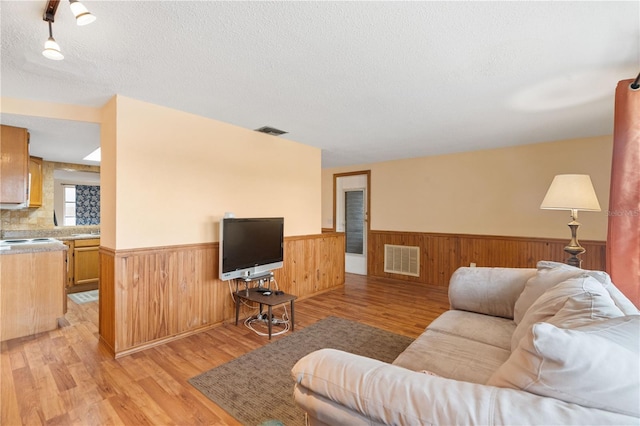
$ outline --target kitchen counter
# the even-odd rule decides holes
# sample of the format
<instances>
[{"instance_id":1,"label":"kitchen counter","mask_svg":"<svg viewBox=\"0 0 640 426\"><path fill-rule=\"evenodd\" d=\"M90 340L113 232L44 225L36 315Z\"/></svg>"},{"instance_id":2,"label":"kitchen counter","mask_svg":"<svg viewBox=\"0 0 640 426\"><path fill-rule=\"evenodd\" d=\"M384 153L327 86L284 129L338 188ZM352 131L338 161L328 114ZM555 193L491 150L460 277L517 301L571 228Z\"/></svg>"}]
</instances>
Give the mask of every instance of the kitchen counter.
<instances>
[{"instance_id":1,"label":"kitchen counter","mask_svg":"<svg viewBox=\"0 0 640 426\"><path fill-rule=\"evenodd\" d=\"M67 250L68 246L64 242L84 240L100 239L100 226L79 226L75 227L61 227L41 229L7 230L0 231L0 240L31 239L52 238L57 240L62 243L55 246L49 246L32 244L25 246L13 247L9 249L3 248L0 243L0 255L9 254L52 251L59 250Z\"/></svg>"},{"instance_id":2,"label":"kitchen counter","mask_svg":"<svg viewBox=\"0 0 640 426\"><path fill-rule=\"evenodd\" d=\"M67 246L58 240L40 243L18 244L16 245L0 246L0 255L9 255L13 254L34 253L46 252L59 251L64 251L68 250Z\"/></svg>"},{"instance_id":3,"label":"kitchen counter","mask_svg":"<svg viewBox=\"0 0 640 426\"><path fill-rule=\"evenodd\" d=\"M41 238L45 237L57 239L62 241L72 239L100 238L100 226L58 226L60 227L49 228L27 229L7 229L0 231L0 240L24 238Z\"/></svg>"},{"instance_id":4,"label":"kitchen counter","mask_svg":"<svg viewBox=\"0 0 640 426\"><path fill-rule=\"evenodd\" d=\"M56 238L61 241L71 241L89 239L98 239L100 238L100 234L74 234L69 236L60 237Z\"/></svg>"}]
</instances>

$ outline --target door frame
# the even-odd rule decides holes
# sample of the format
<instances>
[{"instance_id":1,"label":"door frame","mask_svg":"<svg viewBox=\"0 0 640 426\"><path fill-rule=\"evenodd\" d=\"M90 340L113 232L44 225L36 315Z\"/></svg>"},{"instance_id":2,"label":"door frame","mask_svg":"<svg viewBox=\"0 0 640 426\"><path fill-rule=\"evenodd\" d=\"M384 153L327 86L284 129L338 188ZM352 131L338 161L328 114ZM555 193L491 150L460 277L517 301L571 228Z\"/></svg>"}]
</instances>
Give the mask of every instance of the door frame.
<instances>
[{"instance_id":1,"label":"door frame","mask_svg":"<svg viewBox=\"0 0 640 426\"><path fill-rule=\"evenodd\" d=\"M365 220L366 224L365 230L366 234L366 247L363 249L366 250L367 264L366 270L368 276L370 273L371 254L369 249L370 245L370 241L371 205L371 170L360 170L362 171L357 171L341 173L334 173L333 178L333 232L336 232L337 208L337 184L338 178L361 175L366 175L366 181L367 185L366 192Z\"/></svg>"}]
</instances>

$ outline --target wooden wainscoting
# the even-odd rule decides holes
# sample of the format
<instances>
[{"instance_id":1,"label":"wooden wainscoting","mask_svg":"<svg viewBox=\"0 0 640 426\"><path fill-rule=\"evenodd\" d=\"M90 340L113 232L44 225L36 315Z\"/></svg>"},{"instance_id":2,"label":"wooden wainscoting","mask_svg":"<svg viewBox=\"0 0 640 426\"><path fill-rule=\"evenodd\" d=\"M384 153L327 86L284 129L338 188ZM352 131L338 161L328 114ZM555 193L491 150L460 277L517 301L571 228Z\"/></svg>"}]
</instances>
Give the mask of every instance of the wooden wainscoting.
<instances>
[{"instance_id":1,"label":"wooden wainscoting","mask_svg":"<svg viewBox=\"0 0 640 426\"><path fill-rule=\"evenodd\" d=\"M344 233L325 233L318 235L285 238L285 264L283 268L275 271L275 277L281 290L304 298L333 289L344 284L345 258L344 254L345 246Z\"/></svg>"},{"instance_id":2,"label":"wooden wainscoting","mask_svg":"<svg viewBox=\"0 0 640 426\"><path fill-rule=\"evenodd\" d=\"M452 273L460 266L469 266L472 261L478 266L503 267L535 267L538 260L550 260L562 262L568 257L563 249L569 240L538 238L452 234L382 231L373 231L369 232L368 255L368 270L370 275L443 286L447 286ZM414 246L420 247L420 277L415 277L384 272L384 244ZM606 252L605 241L580 241L581 245L586 249L586 253L581 256L583 260L582 267L586 269L605 270L606 262Z\"/></svg>"},{"instance_id":3,"label":"wooden wainscoting","mask_svg":"<svg viewBox=\"0 0 640 426\"><path fill-rule=\"evenodd\" d=\"M114 251L102 248L100 252L101 261L100 310L100 337L117 357L207 329L235 318L235 310L230 294L230 284L218 280L218 243L199 244ZM280 289L303 298L344 285L344 235L339 233L329 234L324 233L319 235L285 238L285 263L283 268L276 271L275 276Z\"/></svg>"},{"instance_id":4,"label":"wooden wainscoting","mask_svg":"<svg viewBox=\"0 0 640 426\"><path fill-rule=\"evenodd\" d=\"M100 246L99 253L100 274L99 295L99 331L100 339L115 355L115 258L115 251Z\"/></svg>"}]
</instances>

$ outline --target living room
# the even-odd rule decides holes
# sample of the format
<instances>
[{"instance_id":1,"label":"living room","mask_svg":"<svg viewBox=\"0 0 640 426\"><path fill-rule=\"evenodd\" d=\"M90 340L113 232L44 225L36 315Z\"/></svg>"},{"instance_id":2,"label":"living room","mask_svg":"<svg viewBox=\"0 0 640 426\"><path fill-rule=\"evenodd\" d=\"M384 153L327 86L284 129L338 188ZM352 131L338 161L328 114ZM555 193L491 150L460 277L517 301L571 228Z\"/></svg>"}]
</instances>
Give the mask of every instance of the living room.
<instances>
[{"instance_id":1,"label":"living room","mask_svg":"<svg viewBox=\"0 0 640 426\"><path fill-rule=\"evenodd\" d=\"M96 312L79 309L69 321L77 326L68 337L65 328L52 332L50 340L27 340L10 346L11 361L6 361L3 342L3 375L12 376L16 387L32 387L40 378L52 394L67 386L69 402L52 397L54 408L35 401L33 410L16 400L13 413L2 419L103 423L181 423L176 415L157 408L167 396L156 388L168 380L178 396L188 388L184 381L199 373L265 344L265 341L230 325L234 308L227 286L217 278L218 223L227 211L237 216L285 216L285 268L275 274L284 291L299 295L296 317L301 329L329 315L343 315L372 324L382 309L389 320L384 327L399 329L414 337L448 305L446 291L452 274L459 266L535 267L538 260L564 261L562 249L569 238L569 212L540 210L540 204L555 174L589 174L602 211L581 213L580 241L588 249L583 256L585 269L605 269L613 132L613 98L617 81L635 77L638 71L637 53L614 53L606 60L617 66L605 95L565 108L510 112L504 123L494 117L483 117L482 108L499 102L489 88L519 68L499 58L519 49L498 50L493 44L486 51L505 72L474 93L474 70L463 59L438 49L438 58L458 65L458 71L443 74L442 81L467 86L463 92L472 92L475 108L465 109L465 96L458 98L458 106L437 127L436 106L424 107L408 122L427 116L433 128L405 138L418 148L409 156L375 148L355 148L356 139L368 139L361 113L351 108L354 129L363 131L357 138L338 137L339 131L322 133L326 146L317 146L316 140L300 136L305 123L310 134L346 114L345 105L324 97L325 107L308 107L303 101L288 103L294 112L290 121L276 111L287 102L266 96L265 105L277 104L272 115L255 106L245 93L232 93L228 105L204 103L223 95L224 85L202 86L189 96L199 103L190 107L166 86L176 85L180 91L191 78L186 71L169 83L163 79L152 97L143 96L134 83L114 91L103 88L109 84L87 78L79 90L67 83L71 74L91 75L94 64L77 72L63 62L56 66L34 60L24 43L10 48L3 40L3 96L0 105L4 124L18 116L67 121L71 130L75 121L100 125L101 171L103 205L101 210L101 289L98 320ZM424 263L417 278L384 273L382 250L369 250L369 277L344 275L343 235L334 231L334 175L362 171L370 172L369 248L401 243L420 246ZM65 63L81 68L89 41L99 39L104 33L116 38L117 19L93 35L85 28L83 43L72 42L71 23L62 4L52 31L58 41L67 39ZM43 5L2 5L3 34L15 21L30 28L17 32L33 42L46 26L39 15L31 22L32 9L42 14ZM260 91L249 82L258 65L246 59L245 44L227 48L243 59L246 68L214 65L221 80L232 74L237 85ZM188 417L191 403L214 415L186 423L234 423L220 408L205 407L209 401L192 391L178 411ZM413 306L393 295L419 292L420 303L433 303L426 314L402 315ZM133 66L148 59L157 69L173 61L145 55L132 63L132 71L118 71L114 81L142 73ZM264 124L280 125L279 121L291 136L275 137L250 130ZM157 13L169 17L177 8L184 17L199 10L191 3L161 7ZM71 373L62 358L95 360L90 369ZM97 23L113 12L99 2L85 2L98 17ZM563 83L580 74L565 62L555 70L566 78ZM384 133L392 129L376 128L389 147L405 143ZM384 100L387 92L352 99L354 105L368 104L373 96ZM185 349L198 369L182 365L179 353ZM356 293L363 307L358 308L339 292ZM85 379L85 389L64 384L66 378ZM89 393L100 409L73 399ZM252 116L252 125L232 117L232 111ZM109 380L88 380L86 373L101 371ZM617 19L636 35L639 29L616 13ZM150 379L151 362L161 366L159 378ZM122 48L135 44L127 35L115 44ZM374 289L392 303L388 306L365 288ZM524 132L512 133L507 121L517 122ZM218 347L209 361L202 345ZM227 42L236 34L229 22L225 24ZM397 92L410 100L413 92L403 85ZM58 371L44 359L55 352ZM309 92L309 98L324 99L318 87ZM165 355L181 366L171 367L160 359ZM383 81L388 88L404 74ZM420 103L413 98L402 112ZM47 68L59 77L41 76ZM424 86L437 86L436 82L424 78ZM602 31L613 37L617 32L608 27ZM291 57L282 68L294 69ZM83 342L67 351L70 341ZM372 152L382 151L382 159L372 157ZM426 104L431 93L420 92ZM533 77L522 74L522 85ZM608 10L604 3L596 4L600 11ZM105 57L114 58L120 55L111 51ZM278 83L273 88L290 93ZM392 105L381 107L389 115ZM518 86L510 79L512 93ZM308 9L300 17L313 16Z\"/></svg>"}]
</instances>

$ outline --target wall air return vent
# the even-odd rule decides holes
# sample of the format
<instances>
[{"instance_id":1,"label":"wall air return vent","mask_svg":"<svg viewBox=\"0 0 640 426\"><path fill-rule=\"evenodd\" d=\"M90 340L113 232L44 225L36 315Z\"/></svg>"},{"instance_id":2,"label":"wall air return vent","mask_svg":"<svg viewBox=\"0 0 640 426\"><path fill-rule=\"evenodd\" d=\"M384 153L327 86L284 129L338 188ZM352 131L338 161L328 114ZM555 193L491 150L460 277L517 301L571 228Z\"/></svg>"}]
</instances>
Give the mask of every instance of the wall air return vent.
<instances>
[{"instance_id":1,"label":"wall air return vent","mask_svg":"<svg viewBox=\"0 0 640 426\"><path fill-rule=\"evenodd\" d=\"M385 244L384 249L384 272L413 276L420 277L420 247L392 245Z\"/></svg>"},{"instance_id":2,"label":"wall air return vent","mask_svg":"<svg viewBox=\"0 0 640 426\"><path fill-rule=\"evenodd\" d=\"M280 135L288 133L288 132L272 127L268 126L264 126L257 129L255 129L255 131L275 136L280 136Z\"/></svg>"}]
</instances>

